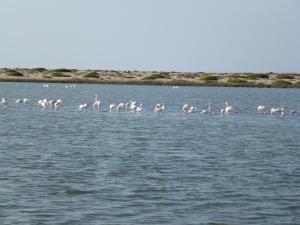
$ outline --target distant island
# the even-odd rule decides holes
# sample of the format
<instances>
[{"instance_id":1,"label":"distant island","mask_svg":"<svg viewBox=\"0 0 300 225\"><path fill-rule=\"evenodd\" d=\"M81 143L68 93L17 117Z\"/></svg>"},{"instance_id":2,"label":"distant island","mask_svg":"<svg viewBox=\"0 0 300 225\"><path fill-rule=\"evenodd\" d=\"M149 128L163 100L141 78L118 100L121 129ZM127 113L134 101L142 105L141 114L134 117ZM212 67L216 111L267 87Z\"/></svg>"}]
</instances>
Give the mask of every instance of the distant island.
<instances>
[{"instance_id":1,"label":"distant island","mask_svg":"<svg viewBox=\"0 0 300 225\"><path fill-rule=\"evenodd\" d=\"M0 71L0 82L36 82L59 83L82 83L105 84L125 84L148 85L190 86L205 86L228 87L264 87L287 88L300 88L300 74L296 73L222 73L190 72L181 72L141 71L126 71L104 70L90 70L62 69L28 68L17 68L13 69L3 68Z\"/></svg>"}]
</instances>

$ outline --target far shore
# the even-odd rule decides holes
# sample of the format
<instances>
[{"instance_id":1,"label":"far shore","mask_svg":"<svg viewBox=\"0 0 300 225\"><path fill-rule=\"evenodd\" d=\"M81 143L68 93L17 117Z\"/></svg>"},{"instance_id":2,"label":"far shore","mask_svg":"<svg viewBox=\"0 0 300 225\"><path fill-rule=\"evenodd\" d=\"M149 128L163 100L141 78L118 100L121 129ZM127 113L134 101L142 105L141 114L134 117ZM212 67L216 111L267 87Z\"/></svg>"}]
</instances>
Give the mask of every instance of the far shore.
<instances>
[{"instance_id":1,"label":"far shore","mask_svg":"<svg viewBox=\"0 0 300 225\"><path fill-rule=\"evenodd\" d=\"M65 69L58 69L50 70L43 68L34 68L30 69L24 68L17 68L13 69L3 68L0 71L0 82L31 82L54 83L76 83L99 84L117 84L140 85L154 85L177 86L200 86L223 87L256 87L267 88L271 87L280 88L300 88L300 74L296 73L224 73L186 72L172 72L150 71L126 71L104 70L87 70Z\"/></svg>"}]
</instances>

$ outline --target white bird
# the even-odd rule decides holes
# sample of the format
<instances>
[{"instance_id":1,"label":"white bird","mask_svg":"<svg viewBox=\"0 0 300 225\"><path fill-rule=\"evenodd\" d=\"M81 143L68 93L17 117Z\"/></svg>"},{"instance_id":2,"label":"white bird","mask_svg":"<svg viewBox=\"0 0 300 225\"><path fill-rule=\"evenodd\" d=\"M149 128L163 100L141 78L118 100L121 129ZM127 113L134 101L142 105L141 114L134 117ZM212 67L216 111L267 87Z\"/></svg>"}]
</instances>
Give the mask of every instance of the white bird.
<instances>
[{"instance_id":1,"label":"white bird","mask_svg":"<svg viewBox=\"0 0 300 225\"><path fill-rule=\"evenodd\" d=\"M192 113L196 112L196 107L195 106L191 106L188 104L184 104L182 108L182 111L185 113Z\"/></svg>"},{"instance_id":2,"label":"white bird","mask_svg":"<svg viewBox=\"0 0 300 225\"><path fill-rule=\"evenodd\" d=\"M8 104L8 99L6 98L2 98L2 100L0 104L5 108L7 108Z\"/></svg>"},{"instance_id":3,"label":"white bird","mask_svg":"<svg viewBox=\"0 0 300 225\"><path fill-rule=\"evenodd\" d=\"M46 98L38 101L38 105L42 107L43 108L44 108L48 107L49 104Z\"/></svg>"},{"instance_id":4,"label":"white bird","mask_svg":"<svg viewBox=\"0 0 300 225\"><path fill-rule=\"evenodd\" d=\"M188 113L192 113L196 112L196 107L195 106L191 106L188 111Z\"/></svg>"},{"instance_id":5,"label":"white bird","mask_svg":"<svg viewBox=\"0 0 300 225\"><path fill-rule=\"evenodd\" d=\"M131 109L132 109L136 107L137 106L137 102L133 101L132 103L131 101L130 108Z\"/></svg>"},{"instance_id":6,"label":"white bird","mask_svg":"<svg viewBox=\"0 0 300 225\"><path fill-rule=\"evenodd\" d=\"M54 105L54 109L57 110L62 106L63 106L63 101L61 99L57 99L59 100L55 101Z\"/></svg>"},{"instance_id":7,"label":"white bird","mask_svg":"<svg viewBox=\"0 0 300 225\"><path fill-rule=\"evenodd\" d=\"M267 110L266 106L262 105L261 105L257 107L257 112L260 114L267 114Z\"/></svg>"},{"instance_id":8,"label":"white bird","mask_svg":"<svg viewBox=\"0 0 300 225\"><path fill-rule=\"evenodd\" d=\"M117 112L118 111L121 110L125 110L126 108L126 104L128 103L124 104L126 103L119 103L116 107Z\"/></svg>"},{"instance_id":9,"label":"white bird","mask_svg":"<svg viewBox=\"0 0 300 225\"><path fill-rule=\"evenodd\" d=\"M283 106L282 108L274 108L274 107L270 109L270 113L273 114L282 114L282 113L284 110Z\"/></svg>"},{"instance_id":10,"label":"white bird","mask_svg":"<svg viewBox=\"0 0 300 225\"><path fill-rule=\"evenodd\" d=\"M186 113L187 111L188 113L189 105L188 104L184 104L182 108L182 111Z\"/></svg>"},{"instance_id":11,"label":"white bird","mask_svg":"<svg viewBox=\"0 0 300 225\"><path fill-rule=\"evenodd\" d=\"M26 98L24 98L23 101L24 104L26 104L30 103L30 100Z\"/></svg>"},{"instance_id":12,"label":"white bird","mask_svg":"<svg viewBox=\"0 0 300 225\"><path fill-rule=\"evenodd\" d=\"M133 109L133 111L138 112L142 111L142 105L141 103L138 107L137 104Z\"/></svg>"},{"instance_id":13,"label":"white bird","mask_svg":"<svg viewBox=\"0 0 300 225\"><path fill-rule=\"evenodd\" d=\"M16 99L15 102L16 104L20 104L23 103L23 99Z\"/></svg>"},{"instance_id":14,"label":"white bird","mask_svg":"<svg viewBox=\"0 0 300 225\"><path fill-rule=\"evenodd\" d=\"M236 112L235 108L233 106L229 106L227 102L225 102L225 110L224 111L225 115L230 115L228 114L235 113Z\"/></svg>"},{"instance_id":15,"label":"white bird","mask_svg":"<svg viewBox=\"0 0 300 225\"><path fill-rule=\"evenodd\" d=\"M201 111L201 114L204 114L213 113L213 110L211 106L211 103L209 103L208 108L204 110ZM222 110L221 113L223 114Z\"/></svg>"},{"instance_id":16,"label":"white bird","mask_svg":"<svg viewBox=\"0 0 300 225\"><path fill-rule=\"evenodd\" d=\"M109 107L109 111L111 112L115 109L116 109L117 106L114 104L110 104Z\"/></svg>"},{"instance_id":17,"label":"white bird","mask_svg":"<svg viewBox=\"0 0 300 225\"><path fill-rule=\"evenodd\" d=\"M154 110L156 112L163 112L165 107L163 103L163 105L157 104L156 103Z\"/></svg>"},{"instance_id":18,"label":"white bird","mask_svg":"<svg viewBox=\"0 0 300 225\"><path fill-rule=\"evenodd\" d=\"M125 105L125 109L128 109L130 107L131 101L127 102Z\"/></svg>"},{"instance_id":19,"label":"white bird","mask_svg":"<svg viewBox=\"0 0 300 225\"><path fill-rule=\"evenodd\" d=\"M80 104L79 107L79 111L82 111L88 109L88 104L84 103L85 104Z\"/></svg>"},{"instance_id":20,"label":"white bird","mask_svg":"<svg viewBox=\"0 0 300 225\"><path fill-rule=\"evenodd\" d=\"M97 108L99 110L101 103L100 98L99 100L98 95L95 95L95 100L93 104L93 110L95 110Z\"/></svg>"}]
</instances>

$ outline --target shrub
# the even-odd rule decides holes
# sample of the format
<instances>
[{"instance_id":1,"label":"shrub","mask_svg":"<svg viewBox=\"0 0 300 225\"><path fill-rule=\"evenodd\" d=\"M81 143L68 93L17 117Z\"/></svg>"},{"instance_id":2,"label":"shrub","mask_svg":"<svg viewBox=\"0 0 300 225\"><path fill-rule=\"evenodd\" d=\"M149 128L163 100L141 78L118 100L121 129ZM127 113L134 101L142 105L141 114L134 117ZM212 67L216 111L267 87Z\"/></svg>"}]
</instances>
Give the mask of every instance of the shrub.
<instances>
[{"instance_id":1,"label":"shrub","mask_svg":"<svg viewBox=\"0 0 300 225\"><path fill-rule=\"evenodd\" d=\"M34 68L30 70L33 72L44 72L48 70L44 68L43 68Z\"/></svg>"},{"instance_id":2,"label":"shrub","mask_svg":"<svg viewBox=\"0 0 300 225\"><path fill-rule=\"evenodd\" d=\"M61 73L68 72L73 72L71 71L73 70L69 69L59 68L61 69L57 69L53 70L53 71Z\"/></svg>"},{"instance_id":3,"label":"shrub","mask_svg":"<svg viewBox=\"0 0 300 225\"><path fill-rule=\"evenodd\" d=\"M273 87L280 87L282 88L287 87L291 87L292 85L292 83L284 80L278 80L271 83L272 88Z\"/></svg>"},{"instance_id":4,"label":"shrub","mask_svg":"<svg viewBox=\"0 0 300 225\"><path fill-rule=\"evenodd\" d=\"M52 77L71 77L71 75L64 74L57 72L53 73L52 72Z\"/></svg>"},{"instance_id":5,"label":"shrub","mask_svg":"<svg viewBox=\"0 0 300 225\"><path fill-rule=\"evenodd\" d=\"M230 78L230 80L229 78L227 82L230 83L236 84L243 83L247 83L247 81L242 79L234 78Z\"/></svg>"},{"instance_id":6,"label":"shrub","mask_svg":"<svg viewBox=\"0 0 300 225\"><path fill-rule=\"evenodd\" d=\"M267 74L249 74L247 77L247 78L252 80L263 79L268 79L269 77L269 75Z\"/></svg>"},{"instance_id":7,"label":"shrub","mask_svg":"<svg viewBox=\"0 0 300 225\"><path fill-rule=\"evenodd\" d=\"M83 77L88 78L99 78L99 74L96 72L91 72L89 73L88 73L84 75L83 76Z\"/></svg>"},{"instance_id":8,"label":"shrub","mask_svg":"<svg viewBox=\"0 0 300 225\"><path fill-rule=\"evenodd\" d=\"M155 73L157 74L153 74L149 76L143 78L143 80L149 80L162 79L166 78L166 76L160 73Z\"/></svg>"},{"instance_id":9,"label":"shrub","mask_svg":"<svg viewBox=\"0 0 300 225\"><path fill-rule=\"evenodd\" d=\"M6 73L7 76L21 77L24 76L23 74L17 71L13 70L7 70Z\"/></svg>"},{"instance_id":10,"label":"shrub","mask_svg":"<svg viewBox=\"0 0 300 225\"><path fill-rule=\"evenodd\" d=\"M295 77L291 75L286 74L283 74L275 76L279 79L295 79Z\"/></svg>"},{"instance_id":11,"label":"shrub","mask_svg":"<svg viewBox=\"0 0 300 225\"><path fill-rule=\"evenodd\" d=\"M218 77L216 76L211 76L205 75L207 76L203 76L199 77L200 80L205 81L217 81L218 79Z\"/></svg>"}]
</instances>

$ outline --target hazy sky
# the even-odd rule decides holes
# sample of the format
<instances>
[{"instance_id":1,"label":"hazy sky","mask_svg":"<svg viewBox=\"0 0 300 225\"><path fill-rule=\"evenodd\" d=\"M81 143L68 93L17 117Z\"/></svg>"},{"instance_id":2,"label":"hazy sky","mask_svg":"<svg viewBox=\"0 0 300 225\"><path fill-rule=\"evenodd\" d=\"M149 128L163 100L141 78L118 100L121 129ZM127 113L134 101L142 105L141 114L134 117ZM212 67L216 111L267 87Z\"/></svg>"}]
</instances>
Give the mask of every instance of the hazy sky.
<instances>
[{"instance_id":1,"label":"hazy sky","mask_svg":"<svg viewBox=\"0 0 300 225\"><path fill-rule=\"evenodd\" d=\"M212 72L244 72L248 71L261 72L300 72L300 0L294 0L0 0L0 67L36 67L59 68L100 69L131 70L199 71Z\"/></svg>"}]
</instances>

